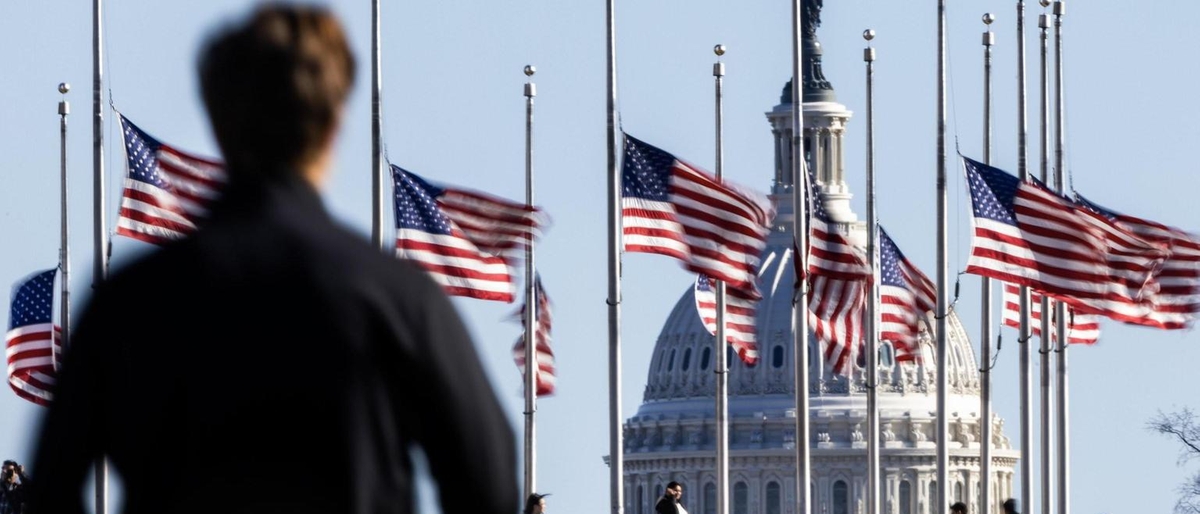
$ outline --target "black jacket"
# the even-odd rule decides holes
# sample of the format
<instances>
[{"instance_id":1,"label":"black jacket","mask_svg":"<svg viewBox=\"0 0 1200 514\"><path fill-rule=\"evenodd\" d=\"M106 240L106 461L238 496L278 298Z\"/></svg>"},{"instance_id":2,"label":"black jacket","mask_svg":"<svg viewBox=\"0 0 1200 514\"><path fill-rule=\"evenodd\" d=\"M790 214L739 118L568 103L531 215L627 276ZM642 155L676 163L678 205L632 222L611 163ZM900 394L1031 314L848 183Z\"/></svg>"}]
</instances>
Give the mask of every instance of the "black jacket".
<instances>
[{"instance_id":1,"label":"black jacket","mask_svg":"<svg viewBox=\"0 0 1200 514\"><path fill-rule=\"evenodd\" d=\"M520 508L513 433L482 368L472 343L449 299L422 270L385 254L331 220L315 191L299 178L231 185L209 222L191 237L167 246L116 274L96 293L73 336L54 401L44 422L30 485L31 513L82 513L81 490L92 461L105 453L124 481L126 513L406 513L414 511L410 444L421 445L440 488L442 509L448 513L510 514ZM472 493L463 494L452 484L468 484Z\"/></svg>"},{"instance_id":2,"label":"black jacket","mask_svg":"<svg viewBox=\"0 0 1200 514\"><path fill-rule=\"evenodd\" d=\"M678 510L676 506L676 502L674 498L664 494L658 501L655 506L655 510L656 514L678 514Z\"/></svg>"}]
</instances>

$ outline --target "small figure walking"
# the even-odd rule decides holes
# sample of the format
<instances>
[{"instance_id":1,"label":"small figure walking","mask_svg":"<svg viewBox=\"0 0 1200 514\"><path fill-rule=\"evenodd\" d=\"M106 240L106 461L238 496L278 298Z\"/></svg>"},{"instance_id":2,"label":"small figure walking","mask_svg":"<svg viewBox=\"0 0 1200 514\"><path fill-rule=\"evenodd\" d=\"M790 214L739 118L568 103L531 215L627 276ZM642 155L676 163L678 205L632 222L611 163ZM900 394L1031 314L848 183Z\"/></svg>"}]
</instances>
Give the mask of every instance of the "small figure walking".
<instances>
[{"instance_id":1,"label":"small figure walking","mask_svg":"<svg viewBox=\"0 0 1200 514\"><path fill-rule=\"evenodd\" d=\"M655 508L656 514L688 514L681 501L683 490L682 485L674 481L670 481L667 485L664 495L657 502Z\"/></svg>"},{"instance_id":2,"label":"small figure walking","mask_svg":"<svg viewBox=\"0 0 1200 514\"><path fill-rule=\"evenodd\" d=\"M542 494L534 493L529 495L525 504L523 514L545 514L545 510L546 504L545 497L549 496L549 494Z\"/></svg>"}]
</instances>

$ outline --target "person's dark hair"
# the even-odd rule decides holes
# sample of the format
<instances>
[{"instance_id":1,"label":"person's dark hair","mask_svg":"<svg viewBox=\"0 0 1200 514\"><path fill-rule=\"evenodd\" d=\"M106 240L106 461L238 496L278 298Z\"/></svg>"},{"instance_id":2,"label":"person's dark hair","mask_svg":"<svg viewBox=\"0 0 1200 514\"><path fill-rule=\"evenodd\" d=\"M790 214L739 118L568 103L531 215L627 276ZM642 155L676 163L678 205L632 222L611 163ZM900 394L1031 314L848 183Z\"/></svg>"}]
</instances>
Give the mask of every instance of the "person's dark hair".
<instances>
[{"instance_id":1,"label":"person's dark hair","mask_svg":"<svg viewBox=\"0 0 1200 514\"><path fill-rule=\"evenodd\" d=\"M958 513L967 514L967 505L961 501L956 503L952 504L950 509L952 513Z\"/></svg>"},{"instance_id":2,"label":"person's dark hair","mask_svg":"<svg viewBox=\"0 0 1200 514\"><path fill-rule=\"evenodd\" d=\"M549 493L545 494L532 493L528 497L524 507L523 514L532 514L535 508L540 502L542 498L549 496Z\"/></svg>"},{"instance_id":3,"label":"person's dark hair","mask_svg":"<svg viewBox=\"0 0 1200 514\"><path fill-rule=\"evenodd\" d=\"M14 466L14 467L18 465L16 461L10 460L4 460L2 464L2 466Z\"/></svg>"},{"instance_id":4,"label":"person's dark hair","mask_svg":"<svg viewBox=\"0 0 1200 514\"><path fill-rule=\"evenodd\" d=\"M296 168L310 163L335 132L343 105L354 84L355 61L340 23L326 8L311 6L268 4L260 7L245 21L223 30L208 42L201 54L198 67L201 92L218 144L234 179L239 174L275 175L296 172Z\"/></svg>"},{"instance_id":5,"label":"person's dark hair","mask_svg":"<svg viewBox=\"0 0 1200 514\"><path fill-rule=\"evenodd\" d=\"M1019 505L1018 501L1014 498L1010 498L1004 502L1003 507L1005 514L1019 514Z\"/></svg>"},{"instance_id":6,"label":"person's dark hair","mask_svg":"<svg viewBox=\"0 0 1200 514\"><path fill-rule=\"evenodd\" d=\"M671 481L667 484L666 489L673 489L677 487L681 486L681 484L675 481Z\"/></svg>"}]
</instances>

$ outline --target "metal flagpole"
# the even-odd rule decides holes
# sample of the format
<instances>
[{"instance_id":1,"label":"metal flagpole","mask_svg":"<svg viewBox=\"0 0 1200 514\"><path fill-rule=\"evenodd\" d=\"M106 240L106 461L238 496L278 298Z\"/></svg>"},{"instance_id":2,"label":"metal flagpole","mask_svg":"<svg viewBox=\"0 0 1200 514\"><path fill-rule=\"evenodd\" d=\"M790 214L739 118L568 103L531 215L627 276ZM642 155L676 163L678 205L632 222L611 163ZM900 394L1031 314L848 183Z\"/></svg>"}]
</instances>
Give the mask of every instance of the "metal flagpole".
<instances>
[{"instance_id":1,"label":"metal flagpole","mask_svg":"<svg viewBox=\"0 0 1200 514\"><path fill-rule=\"evenodd\" d=\"M372 240L374 245L383 251L388 252L388 245L384 244L383 223L384 216L383 185L384 165L382 151L381 79L381 37L380 0L372 0L372 94L371 98L372 106L372 207Z\"/></svg>"},{"instance_id":2,"label":"metal flagpole","mask_svg":"<svg viewBox=\"0 0 1200 514\"><path fill-rule=\"evenodd\" d=\"M1058 433L1059 448L1058 457L1058 514L1065 514L1069 513L1069 428L1067 359L1069 343L1067 335L1066 314L1065 304L1057 301L1055 312L1057 321L1058 351L1057 359ZM1062 18L1065 13L1065 4L1062 0L1054 2L1055 30L1055 66L1056 142L1055 146L1056 160L1056 185L1060 193L1065 192L1064 137L1063 71L1062 28Z\"/></svg>"},{"instance_id":3,"label":"metal flagpole","mask_svg":"<svg viewBox=\"0 0 1200 514\"><path fill-rule=\"evenodd\" d=\"M991 355L990 342L992 338L992 297L991 278L981 276L981 364L980 368L981 385L980 410L981 468L982 486L979 509L982 514L989 514L992 510L992 479L991 468L992 430L992 417L990 400L991 388ZM992 104L991 93L992 47L995 43L995 35L989 28L996 18L990 12L981 17L987 29L982 36L982 43L985 47L984 58L984 122L983 159L985 164L991 165L991 110Z\"/></svg>"},{"instance_id":4,"label":"metal flagpole","mask_svg":"<svg viewBox=\"0 0 1200 514\"><path fill-rule=\"evenodd\" d=\"M866 142L867 219L868 227L867 253L873 279L869 285L869 299L866 317L867 407L868 422L867 459L867 514L880 514L880 465L878 391L879 380L878 357L880 302L880 266L878 217L876 212L875 195L873 100L873 63L875 59L875 49L869 46L875 36L875 31L868 29L862 35L869 45L864 51L864 60L866 64L866 121L867 125Z\"/></svg>"},{"instance_id":5,"label":"metal flagpole","mask_svg":"<svg viewBox=\"0 0 1200 514\"><path fill-rule=\"evenodd\" d=\"M61 208L61 223L60 262L61 275L60 284L61 296L60 319L61 329L60 348L65 349L69 343L70 327L70 301L69 272L70 268L68 206L67 143L67 118L70 108L65 96L70 90L69 84L64 82L58 85L58 91L64 96L58 105L58 113L60 117ZM56 371L61 355L54 355L52 361Z\"/></svg>"},{"instance_id":6,"label":"metal flagpole","mask_svg":"<svg viewBox=\"0 0 1200 514\"><path fill-rule=\"evenodd\" d=\"M716 442L717 514L729 514L728 484L729 478L728 396L728 366L726 349L726 284L722 281L716 281L716 312L715 351L716 397L715 401L716 419ZM719 60L712 66L715 85L715 134L716 140L715 171L717 180L721 182L723 171L723 143L722 139L723 107L723 77L725 73L724 63L720 61L726 50L725 46L718 44L713 49Z\"/></svg>"},{"instance_id":7,"label":"metal flagpole","mask_svg":"<svg viewBox=\"0 0 1200 514\"><path fill-rule=\"evenodd\" d=\"M103 81L102 65L103 61L103 43L102 0L93 0L93 146L94 189L93 202L94 206L93 219L94 258L93 263L93 290L106 280L108 269L108 257L106 252L108 245L105 216L106 192L106 178L104 168L103 135L103 105L102 101ZM95 514L107 514L107 467L105 458L101 457L95 462L94 475Z\"/></svg>"},{"instance_id":8,"label":"metal flagpole","mask_svg":"<svg viewBox=\"0 0 1200 514\"><path fill-rule=\"evenodd\" d=\"M536 422L537 376L539 372L536 344L538 299L535 284L534 240L527 241L525 275L526 304L524 311L525 332L524 336L525 354L525 452L525 498L536 492ZM533 107L536 88L531 78L536 71L535 66L528 65L523 69L529 80L524 87L524 95L526 99L526 204L531 209L534 204L533 162L532 139Z\"/></svg>"},{"instance_id":9,"label":"metal flagpole","mask_svg":"<svg viewBox=\"0 0 1200 514\"><path fill-rule=\"evenodd\" d=\"M947 322L948 308L947 225L946 148L945 143L946 108L945 88L946 78L946 9L945 0L938 0L938 90L937 151L937 292L936 328L937 360L937 484L937 508L932 512L939 512L947 508L950 487L948 477L949 466L948 379Z\"/></svg>"},{"instance_id":10,"label":"metal flagpole","mask_svg":"<svg viewBox=\"0 0 1200 514\"><path fill-rule=\"evenodd\" d=\"M607 213L608 217L608 291L607 296L609 348L609 395L610 435L609 439L610 507L612 514L621 514L623 509L623 443L621 397L621 379L620 314L621 291L620 286L621 258L621 179L617 165L616 58L615 38L614 0L606 0L607 70L607 167L608 177Z\"/></svg>"},{"instance_id":11,"label":"metal flagpole","mask_svg":"<svg viewBox=\"0 0 1200 514\"><path fill-rule=\"evenodd\" d=\"M807 265L808 231L808 210L805 202L807 175L804 170L805 158L803 140L803 80L802 65L803 51L801 38L802 12L801 0L793 0L793 42L792 113L791 146L793 227L793 248L796 273L796 288L792 302L795 418L796 482L797 514L812 514L810 489L811 473L809 401L809 338Z\"/></svg>"},{"instance_id":12,"label":"metal flagpole","mask_svg":"<svg viewBox=\"0 0 1200 514\"><path fill-rule=\"evenodd\" d=\"M1031 443L1032 421L1030 407L1032 400L1032 385L1030 372L1031 349L1029 344L1030 334L1030 295L1028 286L1021 286L1019 290L1020 324L1018 339L1019 349L1020 440L1021 447L1020 466L1021 480L1020 487L1021 501L1028 511L1032 494L1032 456ZM1024 12L1024 0L1017 0L1018 79L1019 84L1018 127L1018 176L1023 181L1028 179L1027 160L1027 114Z\"/></svg>"},{"instance_id":13,"label":"metal flagpole","mask_svg":"<svg viewBox=\"0 0 1200 514\"><path fill-rule=\"evenodd\" d=\"M1050 321L1051 303L1049 297L1042 295L1040 303L1040 334L1039 340L1040 386L1040 444L1041 470L1040 477L1042 514L1050 514L1052 499L1052 449L1053 445L1051 411L1051 395L1050 346L1051 342ZM1040 88L1041 98L1040 121L1041 134L1040 165L1040 178L1044 184L1048 181L1050 136L1049 129L1049 111L1047 41L1049 22L1049 15L1041 14L1038 19L1040 34ZM1049 0L1039 0L1043 7L1049 5Z\"/></svg>"}]
</instances>

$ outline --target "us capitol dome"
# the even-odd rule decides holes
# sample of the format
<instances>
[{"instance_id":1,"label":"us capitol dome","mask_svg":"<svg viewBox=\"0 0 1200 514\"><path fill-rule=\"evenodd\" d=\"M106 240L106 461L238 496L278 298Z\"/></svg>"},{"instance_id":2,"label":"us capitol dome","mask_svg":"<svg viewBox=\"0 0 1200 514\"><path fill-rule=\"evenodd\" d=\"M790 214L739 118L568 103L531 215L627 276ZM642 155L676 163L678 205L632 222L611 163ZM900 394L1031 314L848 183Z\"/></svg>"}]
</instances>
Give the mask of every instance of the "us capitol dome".
<instances>
[{"instance_id":1,"label":"us capitol dome","mask_svg":"<svg viewBox=\"0 0 1200 514\"><path fill-rule=\"evenodd\" d=\"M795 409L791 302L794 279L791 227L791 82L787 83L779 103L767 115L775 142L775 170L771 197L778 210L763 256L758 285L763 296L758 306L756 324L760 361L750 368L729 353L728 407L730 510L731 514L787 514L795 512ZM676 481L684 485L683 503L691 514L716 514L715 381L712 337L701 323L690 286L673 308L654 346L641 407L624 425L624 485L627 514L651 514L668 481ZM881 507L886 514L933 514L936 510L936 355L933 314L927 313L919 328L920 361L897 363L890 343L880 343ZM815 337L810 337L810 401L811 495L814 514L861 514L865 512L867 476L865 363L860 355L850 378L832 373ZM815 37L815 24L806 23L803 103L805 156L809 169L816 171L818 196L846 236L865 247L865 225L852 213L843 164L843 135L851 113L837 101L820 68L820 46ZM950 502L967 502L970 512L981 512L980 439L981 430L979 366L970 339L953 312L948 319L948 393ZM1002 418L993 416L992 512L999 512L1002 501L1012 496L1014 472L1019 453L1004 434Z\"/></svg>"}]
</instances>

